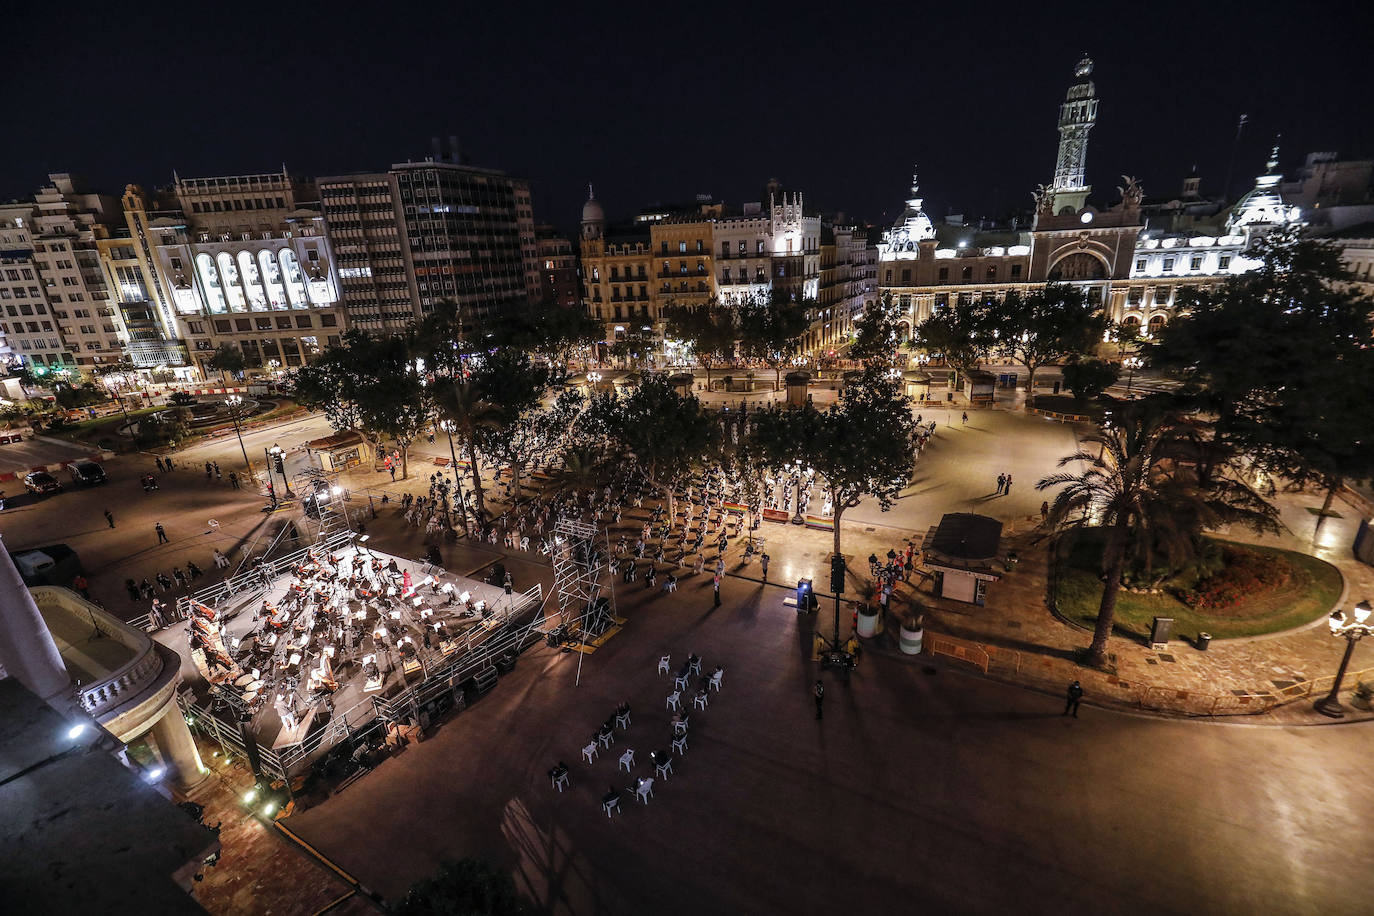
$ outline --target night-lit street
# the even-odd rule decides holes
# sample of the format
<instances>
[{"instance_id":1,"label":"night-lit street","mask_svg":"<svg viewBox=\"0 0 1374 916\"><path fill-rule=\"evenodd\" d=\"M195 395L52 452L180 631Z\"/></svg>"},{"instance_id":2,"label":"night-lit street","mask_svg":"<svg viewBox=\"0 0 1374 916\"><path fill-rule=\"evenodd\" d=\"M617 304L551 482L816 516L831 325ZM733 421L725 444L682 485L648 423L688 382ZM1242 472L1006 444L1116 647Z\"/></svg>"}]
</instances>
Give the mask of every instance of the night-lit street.
<instances>
[{"instance_id":1,"label":"night-lit street","mask_svg":"<svg viewBox=\"0 0 1374 916\"><path fill-rule=\"evenodd\" d=\"M14 10L0 185L0 911L20 913L473 916L1006 913L1354 916L1374 911L1364 860L1374 838L1374 441L1374 121L1363 115L1368 10L1335 0L1294 16L1213 4L1166 10L1107 5L806 8L759 3L676 18L659 9L485 7L284 9L247 3Z\"/></svg>"}]
</instances>

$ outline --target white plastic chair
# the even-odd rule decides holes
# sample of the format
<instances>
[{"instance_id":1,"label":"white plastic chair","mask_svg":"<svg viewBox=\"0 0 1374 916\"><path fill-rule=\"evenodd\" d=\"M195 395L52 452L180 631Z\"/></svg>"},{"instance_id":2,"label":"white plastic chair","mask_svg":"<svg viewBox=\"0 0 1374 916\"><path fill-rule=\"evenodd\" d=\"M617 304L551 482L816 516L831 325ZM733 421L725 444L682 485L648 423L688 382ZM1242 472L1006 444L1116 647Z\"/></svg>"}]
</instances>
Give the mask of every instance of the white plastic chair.
<instances>
[{"instance_id":1,"label":"white plastic chair","mask_svg":"<svg viewBox=\"0 0 1374 916\"><path fill-rule=\"evenodd\" d=\"M688 733L690 716L683 716L681 719L673 724L674 734L677 735L684 735Z\"/></svg>"},{"instance_id":2,"label":"white plastic chair","mask_svg":"<svg viewBox=\"0 0 1374 916\"><path fill-rule=\"evenodd\" d=\"M628 749L619 757L619 766L624 768L627 773L631 772L632 767L635 759L635 753L633 749Z\"/></svg>"},{"instance_id":3,"label":"white plastic chair","mask_svg":"<svg viewBox=\"0 0 1374 916\"><path fill-rule=\"evenodd\" d=\"M660 778L666 779L673 771L672 763L671 759L665 759L655 765L656 776Z\"/></svg>"},{"instance_id":4,"label":"white plastic chair","mask_svg":"<svg viewBox=\"0 0 1374 916\"><path fill-rule=\"evenodd\" d=\"M631 723L629 712L625 713L617 713L616 718L616 726L623 729L628 729Z\"/></svg>"},{"instance_id":5,"label":"white plastic chair","mask_svg":"<svg viewBox=\"0 0 1374 916\"><path fill-rule=\"evenodd\" d=\"M639 783L636 790L636 794L638 798L642 803L647 804L648 798L653 796L653 792L652 788L655 781L653 777L643 778Z\"/></svg>"},{"instance_id":6,"label":"white plastic chair","mask_svg":"<svg viewBox=\"0 0 1374 916\"><path fill-rule=\"evenodd\" d=\"M710 687L718 692L721 688L723 676L723 668L714 672L713 673L710 680Z\"/></svg>"},{"instance_id":7,"label":"white plastic chair","mask_svg":"<svg viewBox=\"0 0 1374 916\"><path fill-rule=\"evenodd\" d=\"M701 671L701 662L699 657L695 661L691 662L690 669L693 674L700 675Z\"/></svg>"},{"instance_id":8,"label":"white plastic chair","mask_svg":"<svg viewBox=\"0 0 1374 916\"><path fill-rule=\"evenodd\" d=\"M659 674L670 673L670 655L665 655L660 658L657 670Z\"/></svg>"},{"instance_id":9,"label":"white plastic chair","mask_svg":"<svg viewBox=\"0 0 1374 916\"><path fill-rule=\"evenodd\" d=\"M614 743L614 739L613 732L598 733L598 741L601 747L608 748Z\"/></svg>"},{"instance_id":10,"label":"white plastic chair","mask_svg":"<svg viewBox=\"0 0 1374 916\"><path fill-rule=\"evenodd\" d=\"M553 778L553 786L557 788L560 793L569 786L569 774L565 772L558 775Z\"/></svg>"},{"instance_id":11,"label":"white plastic chair","mask_svg":"<svg viewBox=\"0 0 1374 916\"><path fill-rule=\"evenodd\" d=\"M678 690L683 690L687 688L689 679L687 674L677 675L675 679L675 685Z\"/></svg>"},{"instance_id":12,"label":"white plastic chair","mask_svg":"<svg viewBox=\"0 0 1374 916\"><path fill-rule=\"evenodd\" d=\"M598 754L597 742L593 742L582 748L582 755L586 760L588 764L592 763L594 759Z\"/></svg>"},{"instance_id":13,"label":"white plastic chair","mask_svg":"<svg viewBox=\"0 0 1374 916\"><path fill-rule=\"evenodd\" d=\"M705 709L707 708L708 702L707 697L705 692L699 692L694 696L693 703L694 708Z\"/></svg>"},{"instance_id":14,"label":"white plastic chair","mask_svg":"<svg viewBox=\"0 0 1374 916\"><path fill-rule=\"evenodd\" d=\"M673 751L684 756L687 748L687 737L685 733L673 738L671 745Z\"/></svg>"},{"instance_id":15,"label":"white plastic chair","mask_svg":"<svg viewBox=\"0 0 1374 916\"><path fill-rule=\"evenodd\" d=\"M612 813L612 810L619 811L619 797L608 800L603 800L602 805L603 809L606 813L609 819Z\"/></svg>"},{"instance_id":16,"label":"white plastic chair","mask_svg":"<svg viewBox=\"0 0 1374 916\"><path fill-rule=\"evenodd\" d=\"M680 711L680 691L676 691L666 697L666 707L675 711Z\"/></svg>"}]
</instances>

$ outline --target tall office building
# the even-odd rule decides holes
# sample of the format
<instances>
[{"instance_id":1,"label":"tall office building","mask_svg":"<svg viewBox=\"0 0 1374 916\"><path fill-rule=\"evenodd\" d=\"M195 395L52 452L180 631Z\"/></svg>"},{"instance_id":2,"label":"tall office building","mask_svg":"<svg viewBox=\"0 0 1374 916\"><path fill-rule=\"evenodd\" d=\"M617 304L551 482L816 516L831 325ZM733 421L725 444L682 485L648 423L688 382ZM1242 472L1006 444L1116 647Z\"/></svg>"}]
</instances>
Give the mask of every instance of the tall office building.
<instances>
[{"instance_id":1,"label":"tall office building","mask_svg":"<svg viewBox=\"0 0 1374 916\"><path fill-rule=\"evenodd\" d=\"M373 329L395 329L432 311L438 302L453 301L462 307L466 318L477 321L505 310L521 308L541 298L540 262L528 183L498 171L463 164L455 149L450 155L394 164L388 172L326 177L318 181L329 236L339 251L343 298L352 325Z\"/></svg>"}]
</instances>

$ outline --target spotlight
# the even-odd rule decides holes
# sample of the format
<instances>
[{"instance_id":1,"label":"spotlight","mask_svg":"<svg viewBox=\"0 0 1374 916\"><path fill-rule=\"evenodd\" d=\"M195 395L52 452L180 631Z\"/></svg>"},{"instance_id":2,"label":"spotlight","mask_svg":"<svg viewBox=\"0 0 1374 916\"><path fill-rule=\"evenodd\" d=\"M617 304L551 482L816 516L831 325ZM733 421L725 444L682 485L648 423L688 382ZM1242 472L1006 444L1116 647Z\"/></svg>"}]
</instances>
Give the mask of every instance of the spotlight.
<instances>
[{"instance_id":1,"label":"spotlight","mask_svg":"<svg viewBox=\"0 0 1374 916\"><path fill-rule=\"evenodd\" d=\"M164 767L158 766L147 772L146 777L149 782L154 782L160 779L164 774Z\"/></svg>"},{"instance_id":2,"label":"spotlight","mask_svg":"<svg viewBox=\"0 0 1374 916\"><path fill-rule=\"evenodd\" d=\"M88 727L85 723L77 723L72 725L67 732L67 738L70 740L75 740L85 733Z\"/></svg>"}]
</instances>

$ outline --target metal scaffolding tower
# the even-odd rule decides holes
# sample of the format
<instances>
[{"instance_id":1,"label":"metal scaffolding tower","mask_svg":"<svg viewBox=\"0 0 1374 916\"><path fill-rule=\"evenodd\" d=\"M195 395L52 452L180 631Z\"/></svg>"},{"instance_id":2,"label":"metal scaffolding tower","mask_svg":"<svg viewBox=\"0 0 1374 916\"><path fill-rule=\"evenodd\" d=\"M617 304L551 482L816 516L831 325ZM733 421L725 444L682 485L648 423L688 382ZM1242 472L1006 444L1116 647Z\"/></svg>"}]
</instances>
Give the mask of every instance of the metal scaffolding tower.
<instances>
[{"instance_id":1,"label":"metal scaffolding tower","mask_svg":"<svg viewBox=\"0 0 1374 916\"><path fill-rule=\"evenodd\" d=\"M305 515L317 523L317 543L322 542L339 532L352 529L343 503L346 493L332 482L328 474L321 468L309 466L296 475L295 485Z\"/></svg>"},{"instance_id":2,"label":"metal scaffolding tower","mask_svg":"<svg viewBox=\"0 0 1374 916\"><path fill-rule=\"evenodd\" d=\"M596 545L596 529L591 525L570 517L562 517L554 526L552 555L555 577L555 588L560 618L559 624L570 632L580 627L585 636L595 636L605 631L612 623L613 610L609 598L602 596L601 574L605 568L604 560Z\"/></svg>"}]
</instances>

